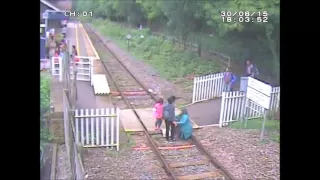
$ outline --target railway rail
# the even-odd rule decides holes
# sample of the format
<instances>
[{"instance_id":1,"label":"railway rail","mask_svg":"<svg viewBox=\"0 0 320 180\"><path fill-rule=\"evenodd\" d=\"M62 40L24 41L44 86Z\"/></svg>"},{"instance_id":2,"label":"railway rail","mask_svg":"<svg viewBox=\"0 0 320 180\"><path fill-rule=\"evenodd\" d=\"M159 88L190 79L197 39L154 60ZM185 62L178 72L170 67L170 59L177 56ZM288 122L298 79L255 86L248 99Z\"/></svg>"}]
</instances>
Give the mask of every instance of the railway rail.
<instances>
[{"instance_id":1,"label":"railway rail","mask_svg":"<svg viewBox=\"0 0 320 180\"><path fill-rule=\"evenodd\" d=\"M198 139L194 136L188 141L188 148L184 148L187 146L179 146L175 143L169 145L173 148L163 148L161 141L165 138L160 138L159 134L154 134L153 132L149 132L135 109L136 105L148 105L148 107L153 107L150 105L154 104L157 98L155 94L150 93L139 80L137 80L134 76L120 60L110 50L107 45L88 25L83 25L93 43L97 46L103 46L105 50L109 53L109 58L101 61L107 73L107 78L113 82L113 87L118 92L121 97L121 101L127 106L125 107L132 109L132 110L143 127L144 131L143 135L145 135L149 141L150 147L155 154L170 178L174 180L190 180L201 179L205 180L209 179L213 179L217 180L222 179L234 180L235 179L202 145ZM133 104L131 99L123 92L129 92L131 91L139 91L144 93L143 99L135 98L135 103ZM194 169L198 169L197 172L202 172L196 174Z\"/></svg>"}]
</instances>

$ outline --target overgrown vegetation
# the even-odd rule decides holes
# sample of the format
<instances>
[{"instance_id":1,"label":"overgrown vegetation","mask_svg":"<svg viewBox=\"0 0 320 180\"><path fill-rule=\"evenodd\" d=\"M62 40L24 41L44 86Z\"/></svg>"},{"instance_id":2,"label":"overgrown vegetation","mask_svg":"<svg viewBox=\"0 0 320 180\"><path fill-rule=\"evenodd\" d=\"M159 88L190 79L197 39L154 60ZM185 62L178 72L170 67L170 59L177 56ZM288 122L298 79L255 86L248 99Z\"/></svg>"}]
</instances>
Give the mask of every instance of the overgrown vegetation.
<instances>
[{"instance_id":1,"label":"overgrown vegetation","mask_svg":"<svg viewBox=\"0 0 320 180\"><path fill-rule=\"evenodd\" d=\"M197 74L210 73L219 71L219 65L213 61L203 61L194 53L189 52L185 52L175 46L169 41L162 38L151 35L148 29L145 29L141 31L132 29L124 28L109 21L105 20L97 19L92 21L92 25L103 34L106 35L116 41L119 45L121 47L125 49L127 48L127 44L126 35L129 34L133 37L132 38L129 43L130 47L130 52L135 56L143 60L147 63L154 67L157 72L162 76L168 79L172 79L184 77L190 74ZM140 38L142 34L143 38Z\"/></svg>"},{"instance_id":2,"label":"overgrown vegetation","mask_svg":"<svg viewBox=\"0 0 320 180\"><path fill-rule=\"evenodd\" d=\"M267 120L265 126L265 131L270 139L276 142L280 142L280 121L278 120ZM246 129L252 129L261 130L263 119L261 118L256 118L258 119L254 119L248 120L247 124ZM244 122L238 121L234 122L229 125L230 128L243 129L244 127Z\"/></svg>"},{"instance_id":3,"label":"overgrown vegetation","mask_svg":"<svg viewBox=\"0 0 320 180\"><path fill-rule=\"evenodd\" d=\"M185 0L175 1L147 0L136 0L132 1L114 0L100 0L94 1L78 0L74 8L79 11L92 11L95 19L100 18L127 24L137 27L137 23L156 31L178 38L186 46L187 42L192 42L198 44L197 48L198 56L202 56L206 51L211 50L222 53L231 57L232 62L243 65L243 62L248 59L252 59L259 67L260 73L274 77L277 81L279 77L279 23L280 25L279 10L280 0L260 0L256 1L250 0L241 1L235 0L225 1L221 0L215 1L206 0L202 1L189 1ZM192 58L175 58L179 55L170 55L170 53L176 50L170 44L166 42L162 46L161 40L153 37L142 41L137 39L135 43L135 48L145 52L143 56L147 58L150 62L157 63L154 61L171 61L176 67L189 69L202 65L199 59L193 55ZM233 23L223 22L221 16L221 11L229 11L233 14L240 11L245 12L250 15L254 13L253 18L262 18L260 14L267 13L267 22L258 22L254 19L249 19L255 22L240 22L239 16L234 16ZM110 24L105 25L106 21L94 21L96 25L100 22L100 28L114 36L118 36L122 40L129 31ZM177 70L176 76L183 74L182 70ZM147 48L146 45L154 45ZM110 28L114 30L107 30ZM170 56L169 60L166 58Z\"/></svg>"},{"instance_id":4,"label":"overgrown vegetation","mask_svg":"<svg viewBox=\"0 0 320 180\"><path fill-rule=\"evenodd\" d=\"M50 76L47 74L43 73L41 74L40 85L40 141L41 145L45 142L52 140L52 137L48 130L44 125L43 119L45 115L49 110L50 106Z\"/></svg>"}]
</instances>

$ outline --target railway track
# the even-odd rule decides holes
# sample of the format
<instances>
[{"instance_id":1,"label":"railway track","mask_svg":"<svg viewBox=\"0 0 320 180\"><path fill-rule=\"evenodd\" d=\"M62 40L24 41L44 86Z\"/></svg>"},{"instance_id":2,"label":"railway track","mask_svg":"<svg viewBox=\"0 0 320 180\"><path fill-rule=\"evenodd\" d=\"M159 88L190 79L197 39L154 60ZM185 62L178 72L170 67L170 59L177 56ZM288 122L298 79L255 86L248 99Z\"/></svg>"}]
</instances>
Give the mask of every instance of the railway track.
<instances>
[{"instance_id":1,"label":"railway track","mask_svg":"<svg viewBox=\"0 0 320 180\"><path fill-rule=\"evenodd\" d=\"M106 75L108 82L113 82L109 84L113 96L112 100L115 105L120 108L132 108L130 107L139 108L143 108L152 107L154 103L153 99L151 99L147 89L142 86L141 84L116 57L112 52L107 49L106 43L101 40L94 32L89 30L87 26L84 26L92 42L95 46L99 46L99 48L106 49L107 56L103 57L101 61L107 73Z\"/></svg>"},{"instance_id":2,"label":"railway track","mask_svg":"<svg viewBox=\"0 0 320 180\"><path fill-rule=\"evenodd\" d=\"M155 154L165 170L170 179L177 180L194 180L198 179L207 180L216 180L223 179L234 180L235 178L206 150L197 138L193 136L188 142L179 142L171 144L164 142L164 138L160 134L149 132L135 109L138 107L145 106L152 107L157 98L154 94L150 93L132 74L113 53L108 48L107 43L103 42L97 34L88 26L84 24L84 27L90 38L95 46L99 46L104 48L104 50L108 52L108 59L101 60L106 70L109 82L113 82L113 86L112 89L117 91L122 99L118 98L117 102L121 101L126 107L131 109L137 117L144 129L143 135L147 137L150 147ZM132 92L132 91L144 93L143 96L133 98L125 94L125 92Z\"/></svg>"}]
</instances>

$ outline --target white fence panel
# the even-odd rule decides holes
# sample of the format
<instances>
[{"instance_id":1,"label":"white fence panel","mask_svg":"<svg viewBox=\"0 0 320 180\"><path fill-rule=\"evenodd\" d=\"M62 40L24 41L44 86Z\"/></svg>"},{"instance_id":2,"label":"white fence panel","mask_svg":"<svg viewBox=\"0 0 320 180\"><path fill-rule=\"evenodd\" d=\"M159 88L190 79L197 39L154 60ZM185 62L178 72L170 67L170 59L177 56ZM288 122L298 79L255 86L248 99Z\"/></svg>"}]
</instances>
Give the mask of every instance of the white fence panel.
<instances>
[{"instance_id":1,"label":"white fence panel","mask_svg":"<svg viewBox=\"0 0 320 180\"><path fill-rule=\"evenodd\" d=\"M76 58L79 58L79 63L78 61L76 68L77 66L77 80L83 81L87 81L91 82L93 71L93 57L90 57L76 56ZM71 60L70 65L70 69L71 79L73 79L73 63Z\"/></svg>"},{"instance_id":2,"label":"white fence panel","mask_svg":"<svg viewBox=\"0 0 320 180\"><path fill-rule=\"evenodd\" d=\"M85 109L75 110L75 114L76 142L80 142L85 147L116 147L119 151L119 114L120 110L113 108L103 108L101 109L91 109L89 112L89 109Z\"/></svg>"},{"instance_id":3,"label":"white fence panel","mask_svg":"<svg viewBox=\"0 0 320 180\"><path fill-rule=\"evenodd\" d=\"M63 72L62 67L63 69L62 64L62 58L60 57L52 57L51 62L51 72L53 76L59 76L59 81L62 82L62 70Z\"/></svg>"},{"instance_id":4,"label":"white fence panel","mask_svg":"<svg viewBox=\"0 0 320 180\"><path fill-rule=\"evenodd\" d=\"M222 127L228 125L228 123L242 119L245 112L245 106L246 100L245 93L243 92L238 91L235 91L231 92L223 92L222 94L222 98L220 114L219 126ZM263 117L264 113L264 108L256 103L249 100L247 106L248 107L247 114L248 119L258 118L259 117ZM270 105L270 111L276 110L279 108L280 96L280 87L273 87L272 89Z\"/></svg>"},{"instance_id":5,"label":"white fence panel","mask_svg":"<svg viewBox=\"0 0 320 180\"><path fill-rule=\"evenodd\" d=\"M194 80L193 94L192 103L193 103L206 100L211 99L215 97L221 97L222 95L224 83L223 85L223 73L216 73L218 74L213 74L199 77L195 77Z\"/></svg>"},{"instance_id":6,"label":"white fence panel","mask_svg":"<svg viewBox=\"0 0 320 180\"><path fill-rule=\"evenodd\" d=\"M87 81L91 82L91 85L94 85L92 84L93 64L93 57L89 57L77 56L78 59L79 57L79 61L77 64L77 80L82 81ZM59 57L52 57L51 64L51 71L53 76L59 76L60 83L62 80L62 74L63 68L62 59L59 55ZM70 78L73 79L73 63L74 62L70 61Z\"/></svg>"}]
</instances>

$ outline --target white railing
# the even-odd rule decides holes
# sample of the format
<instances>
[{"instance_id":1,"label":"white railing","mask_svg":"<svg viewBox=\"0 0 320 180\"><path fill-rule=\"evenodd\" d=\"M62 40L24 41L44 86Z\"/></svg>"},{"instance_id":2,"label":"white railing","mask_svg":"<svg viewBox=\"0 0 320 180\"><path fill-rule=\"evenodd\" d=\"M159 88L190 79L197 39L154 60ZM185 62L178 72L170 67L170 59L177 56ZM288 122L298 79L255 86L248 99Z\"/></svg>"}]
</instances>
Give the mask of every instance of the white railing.
<instances>
[{"instance_id":1,"label":"white railing","mask_svg":"<svg viewBox=\"0 0 320 180\"><path fill-rule=\"evenodd\" d=\"M222 98L219 125L220 127L228 125L228 123L242 119L245 112L245 106L246 100L245 93L243 92L238 91L234 91L232 92L223 92L222 94ZM247 115L248 119L258 118L259 117L263 117L264 112L264 108L261 106L251 101L249 101L247 105L248 110L247 111ZM270 111L275 111L279 108L280 100L280 87L273 87L272 90L270 104Z\"/></svg>"},{"instance_id":2,"label":"white railing","mask_svg":"<svg viewBox=\"0 0 320 180\"><path fill-rule=\"evenodd\" d=\"M85 109L75 110L75 129L76 133L75 134L76 142L81 144L85 147L116 147L117 150L119 150L119 117L120 109L112 108L100 109Z\"/></svg>"},{"instance_id":3,"label":"white railing","mask_svg":"<svg viewBox=\"0 0 320 180\"><path fill-rule=\"evenodd\" d=\"M194 78L193 93L192 103L193 103L206 100L211 99L215 97L221 97L222 95L224 83L223 82L223 73L215 73L217 74L213 74Z\"/></svg>"},{"instance_id":4,"label":"white railing","mask_svg":"<svg viewBox=\"0 0 320 180\"><path fill-rule=\"evenodd\" d=\"M63 78L62 73L63 69L62 62L62 58L60 57L52 57L51 62L51 72L53 76L59 76L59 81L62 82L62 76Z\"/></svg>"},{"instance_id":5,"label":"white railing","mask_svg":"<svg viewBox=\"0 0 320 180\"><path fill-rule=\"evenodd\" d=\"M93 57L91 57L75 56L81 60L77 63L77 80L82 81L87 81L91 82L91 87L93 84L92 80L93 70ZM59 76L59 81L62 82L62 78L63 68L62 61L63 63L62 57L58 56L59 57L52 57L51 62L51 72L53 76ZM73 67L73 63L74 62L70 61L70 78L73 79L73 70L72 72Z\"/></svg>"}]
</instances>

